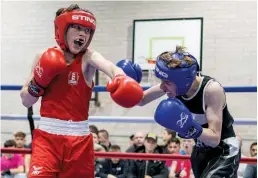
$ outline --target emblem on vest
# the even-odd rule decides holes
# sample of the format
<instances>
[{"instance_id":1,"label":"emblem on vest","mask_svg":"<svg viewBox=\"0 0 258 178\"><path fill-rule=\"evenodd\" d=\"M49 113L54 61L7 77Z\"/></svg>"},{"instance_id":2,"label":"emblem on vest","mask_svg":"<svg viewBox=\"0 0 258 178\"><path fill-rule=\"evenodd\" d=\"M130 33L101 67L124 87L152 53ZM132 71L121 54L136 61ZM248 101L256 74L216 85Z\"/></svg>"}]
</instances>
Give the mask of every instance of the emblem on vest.
<instances>
[{"instance_id":1,"label":"emblem on vest","mask_svg":"<svg viewBox=\"0 0 258 178\"><path fill-rule=\"evenodd\" d=\"M68 76L68 84L73 85L77 85L79 80L79 76L78 72L70 72Z\"/></svg>"}]
</instances>

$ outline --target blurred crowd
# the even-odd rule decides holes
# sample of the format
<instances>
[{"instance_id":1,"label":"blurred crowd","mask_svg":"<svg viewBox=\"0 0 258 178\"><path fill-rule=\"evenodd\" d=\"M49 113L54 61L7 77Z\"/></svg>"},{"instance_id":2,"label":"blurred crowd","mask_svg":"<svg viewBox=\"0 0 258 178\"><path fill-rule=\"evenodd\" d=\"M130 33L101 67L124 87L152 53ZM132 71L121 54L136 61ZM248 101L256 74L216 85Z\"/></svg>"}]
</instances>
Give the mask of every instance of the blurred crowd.
<instances>
[{"instance_id":1,"label":"blurred crowd","mask_svg":"<svg viewBox=\"0 0 258 178\"><path fill-rule=\"evenodd\" d=\"M166 161L156 160L129 160L114 158L109 159L99 158L95 158L95 177L98 178L174 178L178 177L183 178L194 178L191 167L191 163L190 160L170 160ZM158 140L160 137L155 133L149 133L137 132L130 136L129 137L129 147L124 151L130 153L147 153L162 154L185 155L191 155L192 149L195 143L193 139L184 139L177 137L176 133L165 128L161 137L163 142L162 146L158 144ZM3 153L1 156L1 175L5 178L26 178L29 169L31 157L30 154L21 154ZM90 130L93 136L94 142L94 148L95 152L123 152L120 145L114 144L111 143L108 130L102 129L99 130L95 125L90 125ZM11 139L4 142L4 148L17 148L21 149L28 148L32 148L31 143L26 144L26 134L20 131L15 133ZM249 164L240 164L238 171L238 178L256 178L257 165ZM257 153L257 142L255 142L250 145L250 156L242 155L242 157L256 157ZM237 136L241 143L242 145L242 137Z\"/></svg>"}]
</instances>

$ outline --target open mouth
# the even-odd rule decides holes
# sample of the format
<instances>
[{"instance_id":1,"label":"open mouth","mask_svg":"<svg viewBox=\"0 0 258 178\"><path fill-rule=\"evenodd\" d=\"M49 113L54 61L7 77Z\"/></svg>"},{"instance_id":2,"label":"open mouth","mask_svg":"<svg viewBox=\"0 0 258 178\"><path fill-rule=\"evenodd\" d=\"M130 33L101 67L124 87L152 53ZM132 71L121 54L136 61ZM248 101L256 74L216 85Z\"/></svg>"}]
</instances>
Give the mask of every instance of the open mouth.
<instances>
[{"instance_id":1,"label":"open mouth","mask_svg":"<svg viewBox=\"0 0 258 178\"><path fill-rule=\"evenodd\" d=\"M74 39L74 44L80 47L84 45L85 41L84 39L76 39L75 41Z\"/></svg>"}]
</instances>

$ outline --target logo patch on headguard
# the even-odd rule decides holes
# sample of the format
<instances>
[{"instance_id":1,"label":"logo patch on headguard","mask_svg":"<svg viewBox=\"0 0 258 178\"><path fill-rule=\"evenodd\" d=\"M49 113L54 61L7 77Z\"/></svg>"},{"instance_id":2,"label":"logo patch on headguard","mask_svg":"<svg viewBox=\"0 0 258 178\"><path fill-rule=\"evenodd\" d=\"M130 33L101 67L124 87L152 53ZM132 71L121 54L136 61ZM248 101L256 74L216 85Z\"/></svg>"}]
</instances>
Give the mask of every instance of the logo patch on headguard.
<instances>
[{"instance_id":1,"label":"logo patch on headguard","mask_svg":"<svg viewBox=\"0 0 258 178\"><path fill-rule=\"evenodd\" d=\"M72 20L83 20L91 23L95 25L96 25L96 23L94 19L87 16L79 15L72 15Z\"/></svg>"},{"instance_id":2,"label":"logo patch on headguard","mask_svg":"<svg viewBox=\"0 0 258 178\"><path fill-rule=\"evenodd\" d=\"M168 74L162 71L156 66L155 69L159 74L160 75L165 78L168 78Z\"/></svg>"},{"instance_id":3,"label":"logo patch on headguard","mask_svg":"<svg viewBox=\"0 0 258 178\"><path fill-rule=\"evenodd\" d=\"M68 84L73 85L77 85L79 80L79 76L78 72L70 72L68 76Z\"/></svg>"}]
</instances>

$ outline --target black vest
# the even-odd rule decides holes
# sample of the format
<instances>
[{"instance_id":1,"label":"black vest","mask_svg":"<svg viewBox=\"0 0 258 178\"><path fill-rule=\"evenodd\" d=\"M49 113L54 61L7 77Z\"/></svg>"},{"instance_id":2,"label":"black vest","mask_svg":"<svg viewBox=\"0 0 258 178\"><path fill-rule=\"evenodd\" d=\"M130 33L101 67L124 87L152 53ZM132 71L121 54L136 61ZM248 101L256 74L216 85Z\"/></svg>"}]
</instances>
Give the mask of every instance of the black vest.
<instances>
[{"instance_id":1,"label":"black vest","mask_svg":"<svg viewBox=\"0 0 258 178\"><path fill-rule=\"evenodd\" d=\"M216 80L208 76L201 75L202 79L201 83L195 94L191 97L190 98L186 98L183 96L178 96L177 98L183 102L188 109L189 109L193 116L194 121L195 120L202 125L203 128L208 128L208 125L207 120L205 114L206 107L204 101L204 92L207 85L208 87L209 82L214 81ZM231 115L228 110L226 102L225 103L223 110L223 120L222 127L221 140L223 140L230 137L235 137L235 133L232 125L234 121L233 117Z\"/></svg>"}]
</instances>

